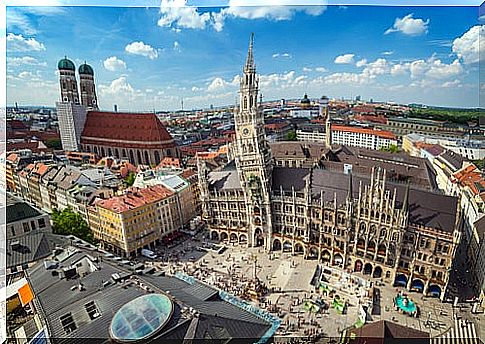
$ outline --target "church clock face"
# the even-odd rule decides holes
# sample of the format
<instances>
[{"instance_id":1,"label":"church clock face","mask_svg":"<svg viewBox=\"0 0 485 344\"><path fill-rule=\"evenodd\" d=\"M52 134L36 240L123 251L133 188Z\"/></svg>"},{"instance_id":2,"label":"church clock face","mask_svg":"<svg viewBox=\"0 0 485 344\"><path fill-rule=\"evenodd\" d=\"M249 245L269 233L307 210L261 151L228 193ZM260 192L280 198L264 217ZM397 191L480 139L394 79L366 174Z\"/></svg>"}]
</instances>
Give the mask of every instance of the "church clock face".
<instances>
[{"instance_id":1,"label":"church clock face","mask_svg":"<svg viewBox=\"0 0 485 344\"><path fill-rule=\"evenodd\" d=\"M243 136L249 136L249 134L250 132L248 128L244 128L242 131Z\"/></svg>"}]
</instances>

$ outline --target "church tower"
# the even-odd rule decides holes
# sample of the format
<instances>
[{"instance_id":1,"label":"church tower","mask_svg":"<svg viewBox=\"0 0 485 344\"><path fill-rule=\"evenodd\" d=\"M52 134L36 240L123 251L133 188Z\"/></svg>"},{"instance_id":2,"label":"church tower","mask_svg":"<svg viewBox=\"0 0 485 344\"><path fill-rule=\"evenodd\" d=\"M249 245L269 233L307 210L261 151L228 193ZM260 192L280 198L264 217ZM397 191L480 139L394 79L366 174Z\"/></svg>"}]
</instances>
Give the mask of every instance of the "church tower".
<instances>
[{"instance_id":1,"label":"church tower","mask_svg":"<svg viewBox=\"0 0 485 344\"><path fill-rule=\"evenodd\" d=\"M85 106L88 109L98 109L97 98L95 89L94 76L94 72L92 67L84 62L79 68L80 82L81 100L81 104Z\"/></svg>"},{"instance_id":2,"label":"church tower","mask_svg":"<svg viewBox=\"0 0 485 344\"><path fill-rule=\"evenodd\" d=\"M243 75L240 82L240 105L235 114L236 145L235 154L235 161L241 183L245 192L248 209L248 222L250 226L250 245L255 246L264 245L269 251L271 232L271 209L270 200L272 168L272 161L270 149L265 136L263 115L258 106L258 81L253 53L253 40L254 36L252 33L250 41L246 62L243 69Z\"/></svg>"},{"instance_id":3,"label":"church tower","mask_svg":"<svg viewBox=\"0 0 485 344\"><path fill-rule=\"evenodd\" d=\"M75 66L73 62L66 57L58 62L58 66L60 81L61 98L61 102L67 102L77 104L79 104L79 97L75 72Z\"/></svg>"}]
</instances>

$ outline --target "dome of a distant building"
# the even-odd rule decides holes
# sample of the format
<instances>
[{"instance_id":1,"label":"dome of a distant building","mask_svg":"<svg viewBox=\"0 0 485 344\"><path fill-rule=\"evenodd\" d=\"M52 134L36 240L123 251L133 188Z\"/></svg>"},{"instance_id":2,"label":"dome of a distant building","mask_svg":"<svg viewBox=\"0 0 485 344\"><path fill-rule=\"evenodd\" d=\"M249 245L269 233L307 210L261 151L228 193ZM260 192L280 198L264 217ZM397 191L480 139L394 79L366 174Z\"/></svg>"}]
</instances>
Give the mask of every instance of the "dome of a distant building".
<instances>
[{"instance_id":1,"label":"dome of a distant building","mask_svg":"<svg viewBox=\"0 0 485 344\"><path fill-rule=\"evenodd\" d=\"M85 63L81 65L80 64L79 70L79 74L83 74L94 75L94 73L93 68L89 65Z\"/></svg>"},{"instance_id":2,"label":"dome of a distant building","mask_svg":"<svg viewBox=\"0 0 485 344\"><path fill-rule=\"evenodd\" d=\"M306 106L310 105L310 98L309 100L307 94L305 94L303 98L300 103L302 104L300 105Z\"/></svg>"},{"instance_id":3,"label":"dome of a distant building","mask_svg":"<svg viewBox=\"0 0 485 344\"><path fill-rule=\"evenodd\" d=\"M75 71L75 66L73 62L65 57L58 62L58 69L61 70L70 70Z\"/></svg>"}]
</instances>

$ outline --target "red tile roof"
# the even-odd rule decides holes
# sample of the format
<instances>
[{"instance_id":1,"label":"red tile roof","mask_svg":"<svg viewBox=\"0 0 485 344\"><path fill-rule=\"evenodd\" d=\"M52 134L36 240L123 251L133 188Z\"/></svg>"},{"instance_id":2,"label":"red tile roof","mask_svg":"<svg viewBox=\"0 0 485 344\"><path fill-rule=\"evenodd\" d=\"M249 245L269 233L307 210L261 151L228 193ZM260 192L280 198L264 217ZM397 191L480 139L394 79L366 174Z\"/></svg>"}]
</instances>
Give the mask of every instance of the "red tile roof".
<instances>
[{"instance_id":1,"label":"red tile roof","mask_svg":"<svg viewBox=\"0 0 485 344\"><path fill-rule=\"evenodd\" d=\"M378 136L382 138L394 140L396 140L396 136L390 131L380 130L350 126L340 125L331 125L331 130L334 131L341 131L348 132L365 134Z\"/></svg>"},{"instance_id":2,"label":"red tile roof","mask_svg":"<svg viewBox=\"0 0 485 344\"><path fill-rule=\"evenodd\" d=\"M387 124L387 118L383 116L365 115L356 115L355 114L354 119L358 121L369 122L384 124Z\"/></svg>"},{"instance_id":3,"label":"red tile roof","mask_svg":"<svg viewBox=\"0 0 485 344\"><path fill-rule=\"evenodd\" d=\"M180 168L180 159L171 157L164 157L156 168L159 169L159 168L168 167L173 167Z\"/></svg>"},{"instance_id":4,"label":"red tile roof","mask_svg":"<svg viewBox=\"0 0 485 344\"><path fill-rule=\"evenodd\" d=\"M6 161L14 162L18 159L18 155L16 153L12 153L8 155L6 159L8 160Z\"/></svg>"},{"instance_id":5,"label":"red tile roof","mask_svg":"<svg viewBox=\"0 0 485 344\"><path fill-rule=\"evenodd\" d=\"M172 137L167 131L165 127L154 113L129 113L109 112L91 111L88 112L81 140L82 142L91 139L96 139L130 141L136 141L148 143L151 142L160 142L173 141Z\"/></svg>"},{"instance_id":6,"label":"red tile roof","mask_svg":"<svg viewBox=\"0 0 485 344\"><path fill-rule=\"evenodd\" d=\"M474 195L480 195L481 198L485 200L485 175L473 164L471 164L460 170L454 174L455 181L459 183L462 187L467 186L470 188Z\"/></svg>"},{"instance_id":7,"label":"red tile roof","mask_svg":"<svg viewBox=\"0 0 485 344\"><path fill-rule=\"evenodd\" d=\"M163 186L159 185L155 185L147 188L132 188L128 189L126 194L121 196L115 196L105 200L96 201L97 206L110 210L117 213L121 213L126 211L135 209L145 205L157 202L171 196L175 193Z\"/></svg>"}]
</instances>

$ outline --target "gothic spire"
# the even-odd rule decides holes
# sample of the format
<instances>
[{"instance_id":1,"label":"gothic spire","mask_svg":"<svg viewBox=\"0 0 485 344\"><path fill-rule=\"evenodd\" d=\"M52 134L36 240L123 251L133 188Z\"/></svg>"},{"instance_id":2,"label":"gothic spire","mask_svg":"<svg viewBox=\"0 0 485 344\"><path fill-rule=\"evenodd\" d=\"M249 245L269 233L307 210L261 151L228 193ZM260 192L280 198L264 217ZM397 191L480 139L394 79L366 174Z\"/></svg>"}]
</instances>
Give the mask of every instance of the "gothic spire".
<instances>
[{"instance_id":1,"label":"gothic spire","mask_svg":"<svg viewBox=\"0 0 485 344\"><path fill-rule=\"evenodd\" d=\"M253 49L254 33L251 33L249 46L248 51L247 60L246 58L245 70L252 69L256 68L255 67L254 62Z\"/></svg>"}]
</instances>

